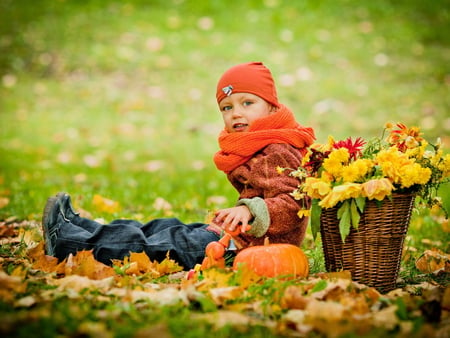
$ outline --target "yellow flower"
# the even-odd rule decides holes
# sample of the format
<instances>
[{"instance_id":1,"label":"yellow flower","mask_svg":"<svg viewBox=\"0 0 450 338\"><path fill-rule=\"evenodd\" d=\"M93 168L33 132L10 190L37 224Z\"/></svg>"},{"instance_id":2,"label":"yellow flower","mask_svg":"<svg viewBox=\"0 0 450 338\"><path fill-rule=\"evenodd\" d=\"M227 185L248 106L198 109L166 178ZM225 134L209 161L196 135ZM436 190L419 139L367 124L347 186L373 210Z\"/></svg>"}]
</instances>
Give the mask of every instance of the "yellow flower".
<instances>
[{"instance_id":1,"label":"yellow flower","mask_svg":"<svg viewBox=\"0 0 450 338\"><path fill-rule=\"evenodd\" d=\"M315 143L310 146L310 149L313 149L322 153L324 153L333 150L333 146L335 142L334 138L330 135L329 137L328 135L328 142L325 144L323 144Z\"/></svg>"},{"instance_id":2,"label":"yellow flower","mask_svg":"<svg viewBox=\"0 0 450 338\"><path fill-rule=\"evenodd\" d=\"M335 143L335 140L333 136L329 135L327 141L328 141L327 144L327 150L331 151L332 150Z\"/></svg>"},{"instance_id":3,"label":"yellow flower","mask_svg":"<svg viewBox=\"0 0 450 338\"><path fill-rule=\"evenodd\" d=\"M406 156L410 158L420 159L424 157L425 156L427 152L426 149L428 145L429 145L427 141L424 140L420 145L416 147L408 148L405 152Z\"/></svg>"},{"instance_id":4,"label":"yellow flower","mask_svg":"<svg viewBox=\"0 0 450 338\"><path fill-rule=\"evenodd\" d=\"M347 199L361 197L361 184L353 183L346 183L341 185L335 186L330 193L325 196L318 204L323 208L332 208L338 203Z\"/></svg>"},{"instance_id":5,"label":"yellow flower","mask_svg":"<svg viewBox=\"0 0 450 338\"><path fill-rule=\"evenodd\" d=\"M290 173L291 176L297 178L301 180L307 177L307 173L306 172L303 168L299 168L298 170L295 170Z\"/></svg>"},{"instance_id":6,"label":"yellow flower","mask_svg":"<svg viewBox=\"0 0 450 338\"><path fill-rule=\"evenodd\" d=\"M379 179L373 179L366 182L362 184L362 195L367 198L371 200L372 199L383 200L385 197L390 195L394 187L389 179L385 178Z\"/></svg>"},{"instance_id":7,"label":"yellow flower","mask_svg":"<svg viewBox=\"0 0 450 338\"><path fill-rule=\"evenodd\" d=\"M400 183L401 181L402 169L405 165L409 165L415 162L408 158L406 154L400 151L394 146L387 149L380 151L377 155L375 159L375 163L379 165L382 170L383 175L391 179L394 184Z\"/></svg>"},{"instance_id":8,"label":"yellow flower","mask_svg":"<svg viewBox=\"0 0 450 338\"><path fill-rule=\"evenodd\" d=\"M333 176L337 179L340 179L342 175L342 169L343 163L347 163L349 159L349 154L348 149L344 148L340 148L335 150L330 153L329 157L324 160L323 165L324 169Z\"/></svg>"},{"instance_id":9,"label":"yellow flower","mask_svg":"<svg viewBox=\"0 0 450 338\"><path fill-rule=\"evenodd\" d=\"M308 217L309 217L311 213L310 209L303 209L299 210L297 214L299 218Z\"/></svg>"},{"instance_id":10,"label":"yellow flower","mask_svg":"<svg viewBox=\"0 0 450 338\"><path fill-rule=\"evenodd\" d=\"M285 169L279 166L278 167L277 165L276 170L278 174L282 174L283 173Z\"/></svg>"},{"instance_id":11,"label":"yellow flower","mask_svg":"<svg viewBox=\"0 0 450 338\"><path fill-rule=\"evenodd\" d=\"M350 163L349 165L342 168L342 177L344 182L354 182L361 181L363 178L369 171L373 166L373 162L371 160L365 159L359 159L355 161Z\"/></svg>"},{"instance_id":12,"label":"yellow flower","mask_svg":"<svg viewBox=\"0 0 450 338\"><path fill-rule=\"evenodd\" d=\"M400 176L401 187L406 188L410 187L415 184L421 184L421 185L425 184L429 181L432 172L429 168L425 168L421 167L418 163L411 163L413 164L402 166Z\"/></svg>"},{"instance_id":13,"label":"yellow flower","mask_svg":"<svg viewBox=\"0 0 450 338\"><path fill-rule=\"evenodd\" d=\"M450 176L450 154L447 154L438 165L438 169L442 172L442 177L445 178L446 178Z\"/></svg>"},{"instance_id":14,"label":"yellow flower","mask_svg":"<svg viewBox=\"0 0 450 338\"><path fill-rule=\"evenodd\" d=\"M302 160L301 165L304 166L310 161L310 157L312 153L310 149L308 149L307 153L303 156Z\"/></svg>"},{"instance_id":15,"label":"yellow flower","mask_svg":"<svg viewBox=\"0 0 450 338\"><path fill-rule=\"evenodd\" d=\"M320 199L327 195L330 191L331 187L329 183L321 179L312 177L311 177L306 178L306 179L302 189L306 194L312 198Z\"/></svg>"},{"instance_id":16,"label":"yellow flower","mask_svg":"<svg viewBox=\"0 0 450 338\"><path fill-rule=\"evenodd\" d=\"M304 198L305 196L306 195L299 190L301 189L297 189L293 191L290 195L296 200L300 200Z\"/></svg>"},{"instance_id":17,"label":"yellow flower","mask_svg":"<svg viewBox=\"0 0 450 338\"><path fill-rule=\"evenodd\" d=\"M439 149L435 154L431 154L430 158L431 164L431 165L436 166L438 166L439 163L442 159L443 152L442 149Z\"/></svg>"}]
</instances>

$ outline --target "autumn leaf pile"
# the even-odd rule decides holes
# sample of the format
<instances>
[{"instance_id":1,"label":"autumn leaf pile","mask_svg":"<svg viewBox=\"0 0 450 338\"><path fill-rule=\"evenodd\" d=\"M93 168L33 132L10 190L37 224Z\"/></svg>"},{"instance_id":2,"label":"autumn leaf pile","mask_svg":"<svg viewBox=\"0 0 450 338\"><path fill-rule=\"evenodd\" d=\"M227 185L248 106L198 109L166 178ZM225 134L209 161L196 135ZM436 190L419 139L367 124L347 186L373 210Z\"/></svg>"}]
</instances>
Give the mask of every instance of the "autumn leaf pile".
<instances>
[{"instance_id":1,"label":"autumn leaf pile","mask_svg":"<svg viewBox=\"0 0 450 338\"><path fill-rule=\"evenodd\" d=\"M262 327L266 336L305 336L312 335L334 337L349 335L370 336L374 335L448 337L450 332L450 287L433 282L424 282L381 294L373 288L353 282L347 272L313 274L309 278L292 280L280 279L264 279L243 268L234 273L228 269L211 269L204 271L183 271L179 265L168 257L161 263L153 262L143 253L132 253L122 260L115 260L110 267L95 260L91 251L82 251L61 262L44 254L42 235L38 224L31 222L3 224L0 229L2 248L0 260L0 298L1 310L0 333L4 336L21 336L25 327L43 329L44 323L56 323L55 332L43 332L41 336L70 335L101 336L109 337L119 335L118 331L127 327L126 336L160 334L173 335L177 329L166 325L168 319L160 314L167 311L183 318L192 326L209 328L202 335L214 335L223 330L235 330L245 336ZM444 253L429 252L422 254L421 267L447 274L450 260ZM148 318L159 318L160 323L152 321Z\"/></svg>"}]
</instances>

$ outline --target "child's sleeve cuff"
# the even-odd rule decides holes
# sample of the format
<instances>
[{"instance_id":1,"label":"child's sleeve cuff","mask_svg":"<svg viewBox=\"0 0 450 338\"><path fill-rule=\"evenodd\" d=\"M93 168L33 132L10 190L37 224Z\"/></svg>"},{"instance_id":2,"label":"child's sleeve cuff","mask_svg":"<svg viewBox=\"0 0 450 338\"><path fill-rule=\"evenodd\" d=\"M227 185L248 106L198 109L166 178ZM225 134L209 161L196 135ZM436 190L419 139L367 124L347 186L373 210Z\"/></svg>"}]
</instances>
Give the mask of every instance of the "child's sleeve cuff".
<instances>
[{"instance_id":1,"label":"child's sleeve cuff","mask_svg":"<svg viewBox=\"0 0 450 338\"><path fill-rule=\"evenodd\" d=\"M247 233L256 237L261 237L265 235L269 227L270 223L270 215L267 206L265 202L262 198L258 197L250 198L241 199L237 202L237 206L241 205L245 205L248 207L254 218L250 224L251 228Z\"/></svg>"}]
</instances>

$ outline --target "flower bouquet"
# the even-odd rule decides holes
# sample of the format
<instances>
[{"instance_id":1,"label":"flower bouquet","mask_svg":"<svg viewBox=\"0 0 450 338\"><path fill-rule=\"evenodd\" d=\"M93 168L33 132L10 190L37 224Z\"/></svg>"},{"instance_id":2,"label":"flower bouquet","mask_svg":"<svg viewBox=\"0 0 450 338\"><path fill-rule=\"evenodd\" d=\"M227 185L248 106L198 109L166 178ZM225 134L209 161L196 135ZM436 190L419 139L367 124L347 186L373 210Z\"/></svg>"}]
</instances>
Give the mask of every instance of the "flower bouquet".
<instances>
[{"instance_id":1,"label":"flower bouquet","mask_svg":"<svg viewBox=\"0 0 450 338\"><path fill-rule=\"evenodd\" d=\"M377 286L382 290L393 288L398 271L403 243L409 223L411 211L416 202L425 206L442 205L436 193L440 185L449 181L450 169L450 154L444 155L439 138L435 145L425 140L417 127L409 128L403 124L399 123L395 125L386 124L382 136L367 142L360 137L336 142L331 136L326 144L315 144L311 146L303 160L302 167L292 170L290 174L299 179L299 186L292 194L297 200L308 196L312 199L311 208L298 211L300 216L309 215L314 239L320 230L327 270L336 271L342 269L351 270L354 279ZM383 274L387 274L388 283L383 280Z\"/></svg>"}]
</instances>

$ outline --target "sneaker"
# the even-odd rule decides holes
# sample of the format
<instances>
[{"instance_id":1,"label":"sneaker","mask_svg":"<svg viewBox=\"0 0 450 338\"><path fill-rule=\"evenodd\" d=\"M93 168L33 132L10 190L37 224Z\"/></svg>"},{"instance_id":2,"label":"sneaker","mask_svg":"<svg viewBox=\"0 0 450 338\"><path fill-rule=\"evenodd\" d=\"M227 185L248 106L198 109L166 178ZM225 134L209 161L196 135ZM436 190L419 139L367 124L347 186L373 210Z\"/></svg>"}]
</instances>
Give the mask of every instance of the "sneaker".
<instances>
[{"instance_id":1,"label":"sneaker","mask_svg":"<svg viewBox=\"0 0 450 338\"><path fill-rule=\"evenodd\" d=\"M45 206L43 214L42 223L44 237L45 243L45 250L46 254L51 256L55 256L56 242L59 230L59 223L60 221L59 216L61 215L64 221L69 222L74 217L78 215L74 210L71 204L70 196L66 193L58 193L57 195L49 198Z\"/></svg>"},{"instance_id":2,"label":"sneaker","mask_svg":"<svg viewBox=\"0 0 450 338\"><path fill-rule=\"evenodd\" d=\"M74 217L79 216L79 213L75 211L71 203L71 198L69 194L65 193L59 193L63 195L60 199L60 211L63 217L66 221L72 221Z\"/></svg>"}]
</instances>

